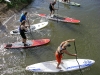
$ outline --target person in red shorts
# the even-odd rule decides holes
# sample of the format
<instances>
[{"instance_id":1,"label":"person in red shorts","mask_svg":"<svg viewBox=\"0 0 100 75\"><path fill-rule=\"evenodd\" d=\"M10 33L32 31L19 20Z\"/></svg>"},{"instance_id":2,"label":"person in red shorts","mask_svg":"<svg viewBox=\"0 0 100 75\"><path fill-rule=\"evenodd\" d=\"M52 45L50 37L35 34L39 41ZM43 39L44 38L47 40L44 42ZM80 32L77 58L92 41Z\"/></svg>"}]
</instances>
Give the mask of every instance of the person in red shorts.
<instances>
[{"instance_id":1,"label":"person in red shorts","mask_svg":"<svg viewBox=\"0 0 100 75\"><path fill-rule=\"evenodd\" d=\"M68 43L70 42L74 42L76 40L74 39L71 39L67 40L61 43L59 47L57 49L55 53L55 56L58 63L57 64L57 69L61 69L61 67L59 67L60 63L61 63L62 55L63 53L64 55L64 53L69 55L72 56L78 56L75 54L70 54L67 50L66 48L72 46Z\"/></svg>"}]
</instances>

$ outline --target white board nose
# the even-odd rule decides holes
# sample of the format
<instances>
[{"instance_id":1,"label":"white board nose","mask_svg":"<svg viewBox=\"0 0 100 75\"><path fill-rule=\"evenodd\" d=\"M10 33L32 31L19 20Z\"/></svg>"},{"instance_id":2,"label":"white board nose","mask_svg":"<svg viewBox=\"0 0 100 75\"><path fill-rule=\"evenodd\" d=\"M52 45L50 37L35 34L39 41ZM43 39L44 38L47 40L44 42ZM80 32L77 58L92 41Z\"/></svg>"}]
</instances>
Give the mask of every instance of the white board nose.
<instances>
[{"instance_id":1,"label":"white board nose","mask_svg":"<svg viewBox=\"0 0 100 75\"><path fill-rule=\"evenodd\" d=\"M95 61L93 60L85 60L84 62L85 64L90 66L91 65L95 63Z\"/></svg>"}]
</instances>

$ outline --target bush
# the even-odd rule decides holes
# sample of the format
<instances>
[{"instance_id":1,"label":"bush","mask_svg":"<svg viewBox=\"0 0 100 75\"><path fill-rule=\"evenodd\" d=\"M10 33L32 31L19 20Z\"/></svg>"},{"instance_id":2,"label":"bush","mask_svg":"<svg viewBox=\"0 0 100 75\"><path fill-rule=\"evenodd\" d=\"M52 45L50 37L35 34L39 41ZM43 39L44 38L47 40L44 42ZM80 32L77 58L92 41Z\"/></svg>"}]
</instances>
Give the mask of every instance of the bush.
<instances>
[{"instance_id":1,"label":"bush","mask_svg":"<svg viewBox=\"0 0 100 75\"><path fill-rule=\"evenodd\" d=\"M0 3L5 3L5 0L0 0Z\"/></svg>"},{"instance_id":2,"label":"bush","mask_svg":"<svg viewBox=\"0 0 100 75\"><path fill-rule=\"evenodd\" d=\"M28 4L32 2L32 0L9 0L12 2L5 2L5 0L0 0L0 2L5 3L7 4L8 8L17 8L21 5Z\"/></svg>"}]
</instances>

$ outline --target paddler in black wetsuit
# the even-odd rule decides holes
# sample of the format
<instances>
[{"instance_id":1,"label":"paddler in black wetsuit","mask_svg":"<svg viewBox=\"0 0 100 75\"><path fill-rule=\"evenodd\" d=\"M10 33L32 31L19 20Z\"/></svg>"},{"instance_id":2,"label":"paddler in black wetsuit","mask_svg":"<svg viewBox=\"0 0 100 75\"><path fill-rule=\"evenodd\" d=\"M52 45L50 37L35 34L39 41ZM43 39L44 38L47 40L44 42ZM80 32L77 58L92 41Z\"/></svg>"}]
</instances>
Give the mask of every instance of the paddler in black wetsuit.
<instances>
[{"instance_id":1,"label":"paddler in black wetsuit","mask_svg":"<svg viewBox=\"0 0 100 75\"><path fill-rule=\"evenodd\" d=\"M28 46L26 43L26 38L27 40L25 33L27 31L27 27L28 27L30 26L25 26L25 21L24 19L21 23L20 27L19 28L20 34L22 38L22 44L23 42L24 46Z\"/></svg>"},{"instance_id":2,"label":"paddler in black wetsuit","mask_svg":"<svg viewBox=\"0 0 100 75\"><path fill-rule=\"evenodd\" d=\"M51 2L49 6L50 12L50 17L52 13L53 15L55 11L55 10L59 10L57 9L55 9L54 6L56 4L56 0L55 0Z\"/></svg>"}]
</instances>

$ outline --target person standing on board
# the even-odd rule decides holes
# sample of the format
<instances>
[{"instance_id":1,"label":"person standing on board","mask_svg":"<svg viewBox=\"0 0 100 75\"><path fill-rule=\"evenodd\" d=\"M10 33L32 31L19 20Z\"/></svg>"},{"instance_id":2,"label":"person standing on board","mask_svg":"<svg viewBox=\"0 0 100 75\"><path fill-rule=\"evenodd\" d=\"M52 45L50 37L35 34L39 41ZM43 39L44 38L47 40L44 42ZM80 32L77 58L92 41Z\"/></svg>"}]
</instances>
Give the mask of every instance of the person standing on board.
<instances>
[{"instance_id":1,"label":"person standing on board","mask_svg":"<svg viewBox=\"0 0 100 75\"><path fill-rule=\"evenodd\" d=\"M26 21L29 26L30 29L30 24L27 16L27 12L25 12L21 14L20 21L21 23L24 19L25 23Z\"/></svg>"},{"instance_id":2,"label":"person standing on board","mask_svg":"<svg viewBox=\"0 0 100 75\"><path fill-rule=\"evenodd\" d=\"M26 12L22 14L21 13L20 21L21 23L24 19L26 21L27 12Z\"/></svg>"},{"instance_id":3,"label":"person standing on board","mask_svg":"<svg viewBox=\"0 0 100 75\"><path fill-rule=\"evenodd\" d=\"M28 27L30 26L25 26L25 21L24 19L21 23L20 27L19 28L20 34L22 38L22 44L23 42L24 46L28 46L26 43L26 38L27 40L25 33L27 31L27 27Z\"/></svg>"},{"instance_id":4,"label":"person standing on board","mask_svg":"<svg viewBox=\"0 0 100 75\"><path fill-rule=\"evenodd\" d=\"M51 2L49 6L50 12L50 17L52 13L53 15L55 11L55 10L59 10L57 9L55 9L54 6L56 4L56 0L55 0Z\"/></svg>"},{"instance_id":5,"label":"person standing on board","mask_svg":"<svg viewBox=\"0 0 100 75\"><path fill-rule=\"evenodd\" d=\"M74 42L76 40L75 39L71 39L67 40L61 43L59 47L57 49L55 53L55 56L58 63L57 62L57 67L55 68L60 69L62 68L58 66L61 64L62 54L64 54L64 53L69 55L72 56L78 56L75 54L71 54L67 51L67 47L68 47L72 46L68 43L70 42Z\"/></svg>"}]
</instances>

